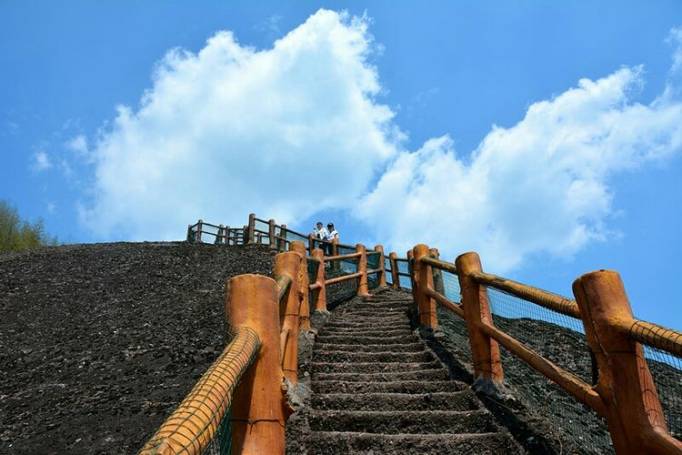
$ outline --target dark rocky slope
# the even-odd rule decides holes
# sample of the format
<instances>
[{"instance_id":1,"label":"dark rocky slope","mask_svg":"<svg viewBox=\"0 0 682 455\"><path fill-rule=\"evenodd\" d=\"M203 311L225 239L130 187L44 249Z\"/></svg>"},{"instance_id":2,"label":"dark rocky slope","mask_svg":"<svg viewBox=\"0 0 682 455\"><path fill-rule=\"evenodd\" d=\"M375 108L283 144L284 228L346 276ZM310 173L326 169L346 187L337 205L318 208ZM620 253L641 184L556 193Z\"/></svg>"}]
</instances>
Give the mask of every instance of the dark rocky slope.
<instances>
[{"instance_id":1,"label":"dark rocky slope","mask_svg":"<svg viewBox=\"0 0 682 455\"><path fill-rule=\"evenodd\" d=\"M177 243L113 243L46 248L27 253L0 256L0 453L26 454L75 453L134 453L182 399L223 348L225 341L223 299L225 278L242 273L271 274L271 252L263 246L231 247Z\"/></svg>"}]
</instances>

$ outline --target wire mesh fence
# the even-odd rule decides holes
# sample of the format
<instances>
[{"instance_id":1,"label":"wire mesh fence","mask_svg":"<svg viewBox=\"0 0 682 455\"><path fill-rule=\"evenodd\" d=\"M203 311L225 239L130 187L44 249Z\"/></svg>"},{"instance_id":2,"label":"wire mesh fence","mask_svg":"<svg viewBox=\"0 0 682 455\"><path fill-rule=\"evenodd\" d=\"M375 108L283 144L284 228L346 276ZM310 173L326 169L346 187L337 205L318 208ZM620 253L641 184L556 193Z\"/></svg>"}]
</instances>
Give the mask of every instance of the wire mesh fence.
<instances>
[{"instance_id":1,"label":"wire mesh fence","mask_svg":"<svg viewBox=\"0 0 682 455\"><path fill-rule=\"evenodd\" d=\"M411 278L410 280L408 260L404 259L398 259L396 262L398 268L399 278L399 287L407 289L412 289Z\"/></svg>"},{"instance_id":2,"label":"wire mesh fence","mask_svg":"<svg viewBox=\"0 0 682 455\"><path fill-rule=\"evenodd\" d=\"M488 287L487 292L495 326L563 369L574 374L588 384L593 384L597 378L592 356L587 344L581 321L493 288ZM507 350L501 347L501 359L505 377L505 383L532 414L551 423L550 427L555 430L549 437L564 447L568 447L577 435L583 446L570 449L583 453L608 453L613 451L610 437L604 420L589 408L581 404L572 396Z\"/></svg>"},{"instance_id":3,"label":"wire mesh fence","mask_svg":"<svg viewBox=\"0 0 682 455\"><path fill-rule=\"evenodd\" d=\"M671 435L676 438L682 440L682 359L675 355L659 349L644 345L644 354L653 378Z\"/></svg>"}]
</instances>

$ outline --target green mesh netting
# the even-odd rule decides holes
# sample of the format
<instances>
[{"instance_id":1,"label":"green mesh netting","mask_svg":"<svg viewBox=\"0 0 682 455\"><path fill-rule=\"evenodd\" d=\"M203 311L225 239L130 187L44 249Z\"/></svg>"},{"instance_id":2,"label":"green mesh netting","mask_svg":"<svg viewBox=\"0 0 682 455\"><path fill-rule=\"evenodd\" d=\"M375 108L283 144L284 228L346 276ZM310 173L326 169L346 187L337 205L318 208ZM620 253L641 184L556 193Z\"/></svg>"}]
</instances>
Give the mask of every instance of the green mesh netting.
<instances>
[{"instance_id":1,"label":"green mesh netting","mask_svg":"<svg viewBox=\"0 0 682 455\"><path fill-rule=\"evenodd\" d=\"M379 268L380 264L380 258L381 256L379 252L368 252L367 255L367 265L368 269L375 269Z\"/></svg>"}]
</instances>

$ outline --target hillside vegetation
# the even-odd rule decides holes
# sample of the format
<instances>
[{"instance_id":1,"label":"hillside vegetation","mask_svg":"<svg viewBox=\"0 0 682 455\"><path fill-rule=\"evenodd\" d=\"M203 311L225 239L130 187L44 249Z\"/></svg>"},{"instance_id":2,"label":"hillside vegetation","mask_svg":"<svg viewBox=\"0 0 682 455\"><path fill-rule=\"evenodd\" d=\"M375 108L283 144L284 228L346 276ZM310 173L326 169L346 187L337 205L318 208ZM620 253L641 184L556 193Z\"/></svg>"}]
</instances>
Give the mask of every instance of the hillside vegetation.
<instances>
[{"instance_id":1,"label":"hillside vegetation","mask_svg":"<svg viewBox=\"0 0 682 455\"><path fill-rule=\"evenodd\" d=\"M56 238L49 236L45 231L42 219L33 223L21 219L16 208L5 201L0 200L0 253L12 251L22 251L48 245L57 245Z\"/></svg>"}]
</instances>

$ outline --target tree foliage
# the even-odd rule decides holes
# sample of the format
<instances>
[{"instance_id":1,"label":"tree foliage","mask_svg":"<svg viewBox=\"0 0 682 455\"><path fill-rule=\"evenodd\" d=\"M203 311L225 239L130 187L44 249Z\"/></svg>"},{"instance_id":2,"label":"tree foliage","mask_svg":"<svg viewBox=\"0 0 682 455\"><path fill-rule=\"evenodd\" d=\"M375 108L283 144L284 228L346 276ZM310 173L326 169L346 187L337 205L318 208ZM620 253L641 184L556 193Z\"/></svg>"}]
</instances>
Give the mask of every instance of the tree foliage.
<instances>
[{"instance_id":1,"label":"tree foliage","mask_svg":"<svg viewBox=\"0 0 682 455\"><path fill-rule=\"evenodd\" d=\"M5 201L0 200L0 253L11 251L20 251L47 245L56 245L57 241L55 237L49 236L45 231L43 221L39 220L33 223L21 219L16 208Z\"/></svg>"}]
</instances>

